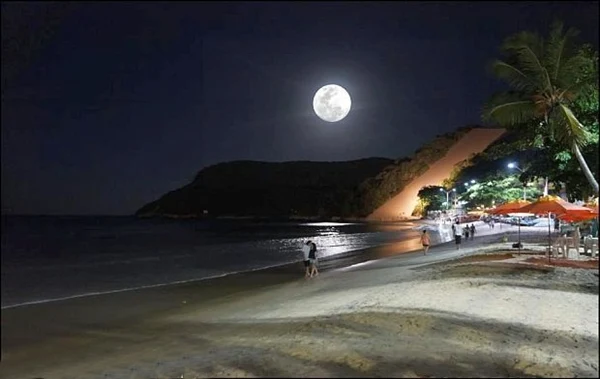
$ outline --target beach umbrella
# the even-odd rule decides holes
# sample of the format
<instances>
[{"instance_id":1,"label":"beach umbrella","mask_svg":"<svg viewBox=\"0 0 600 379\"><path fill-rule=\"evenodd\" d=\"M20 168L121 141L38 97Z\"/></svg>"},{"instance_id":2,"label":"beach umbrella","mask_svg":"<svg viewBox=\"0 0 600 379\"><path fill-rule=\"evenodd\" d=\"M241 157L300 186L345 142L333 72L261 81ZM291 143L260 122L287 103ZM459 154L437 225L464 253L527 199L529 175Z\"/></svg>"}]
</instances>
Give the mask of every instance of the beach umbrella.
<instances>
[{"instance_id":1,"label":"beach umbrella","mask_svg":"<svg viewBox=\"0 0 600 379\"><path fill-rule=\"evenodd\" d=\"M520 254L521 248L521 227L520 229L521 223L521 218L529 216L533 216L533 214L531 213L517 212L511 212L513 213L508 213L509 216L516 217L518 218L518 242L517 247Z\"/></svg>"},{"instance_id":2,"label":"beach umbrella","mask_svg":"<svg viewBox=\"0 0 600 379\"><path fill-rule=\"evenodd\" d=\"M584 205L593 210L596 214L596 216L599 212L599 198L597 197L591 201ZM592 222L592 236L597 236L598 230L598 218L596 217Z\"/></svg>"},{"instance_id":3,"label":"beach umbrella","mask_svg":"<svg viewBox=\"0 0 600 379\"><path fill-rule=\"evenodd\" d=\"M523 207L530 204L530 202L525 200L518 199L513 201L507 202L498 206L489 212L492 214L497 215L512 215L518 218L518 241L517 245L520 254L521 244L520 221L523 216L520 211Z\"/></svg>"},{"instance_id":4,"label":"beach umbrella","mask_svg":"<svg viewBox=\"0 0 600 379\"><path fill-rule=\"evenodd\" d=\"M591 209L583 206L579 206L568 202L556 196L543 196L536 201L519 209L519 212L524 212L538 214L545 214L550 213L558 216L567 214L572 215L576 215L581 214L586 215L593 211Z\"/></svg>"},{"instance_id":5,"label":"beach umbrella","mask_svg":"<svg viewBox=\"0 0 600 379\"><path fill-rule=\"evenodd\" d=\"M503 215L511 213L520 212L520 209L526 205L529 205L531 202L523 200L518 199L520 200L516 200L504 203L489 211L488 213L496 215Z\"/></svg>"},{"instance_id":6,"label":"beach umbrella","mask_svg":"<svg viewBox=\"0 0 600 379\"><path fill-rule=\"evenodd\" d=\"M567 222L580 222L585 221L592 220L598 217L598 213L593 211L588 214L565 214L558 216L557 217L561 220Z\"/></svg>"},{"instance_id":7,"label":"beach umbrella","mask_svg":"<svg viewBox=\"0 0 600 379\"><path fill-rule=\"evenodd\" d=\"M598 201L596 198L595 202L591 202L584 205L586 207L590 209L596 214L600 213L599 212L599 208Z\"/></svg>"},{"instance_id":8,"label":"beach umbrella","mask_svg":"<svg viewBox=\"0 0 600 379\"><path fill-rule=\"evenodd\" d=\"M597 235L598 215L598 208L597 203L595 207L587 205L586 203L585 207L590 208L590 213L586 214L587 213L579 213L571 214L567 213L557 217L562 221L573 223L577 223L585 221L592 221L591 232L592 236Z\"/></svg>"},{"instance_id":9,"label":"beach umbrella","mask_svg":"<svg viewBox=\"0 0 600 379\"><path fill-rule=\"evenodd\" d=\"M548 256L550 261L551 253L550 255L551 245L551 233L550 224L551 214L558 216L563 216L567 215L572 217L579 216L585 216L590 214L592 210L588 208L570 203L556 196L543 196L536 201L519 209L519 212L524 212L538 214L548 214L548 235L549 251Z\"/></svg>"}]
</instances>

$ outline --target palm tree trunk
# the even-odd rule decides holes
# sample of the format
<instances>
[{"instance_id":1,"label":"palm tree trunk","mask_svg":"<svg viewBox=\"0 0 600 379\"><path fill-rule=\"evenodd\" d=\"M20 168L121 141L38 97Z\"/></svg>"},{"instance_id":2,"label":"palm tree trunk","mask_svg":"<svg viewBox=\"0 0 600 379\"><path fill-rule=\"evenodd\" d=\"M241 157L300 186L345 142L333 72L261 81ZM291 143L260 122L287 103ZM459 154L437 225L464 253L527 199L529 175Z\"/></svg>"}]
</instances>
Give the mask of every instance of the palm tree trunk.
<instances>
[{"instance_id":1,"label":"palm tree trunk","mask_svg":"<svg viewBox=\"0 0 600 379\"><path fill-rule=\"evenodd\" d=\"M579 162L581 168L588 181L592 187L595 195L598 196L599 192L599 186L597 181L594 177L585 160L581 152L577 143L573 142L572 145L572 149L576 157Z\"/></svg>"}]
</instances>

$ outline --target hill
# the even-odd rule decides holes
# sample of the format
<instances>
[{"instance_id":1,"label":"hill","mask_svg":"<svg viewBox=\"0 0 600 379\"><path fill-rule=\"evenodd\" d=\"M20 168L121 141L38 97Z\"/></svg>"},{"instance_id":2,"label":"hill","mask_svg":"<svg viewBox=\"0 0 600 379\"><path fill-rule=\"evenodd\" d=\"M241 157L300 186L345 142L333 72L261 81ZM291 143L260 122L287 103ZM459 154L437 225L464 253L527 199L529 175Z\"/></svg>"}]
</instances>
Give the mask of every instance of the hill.
<instances>
[{"instance_id":1,"label":"hill","mask_svg":"<svg viewBox=\"0 0 600 379\"><path fill-rule=\"evenodd\" d=\"M344 162L318 162L304 161L275 163L252 161L237 161L221 163L201 169L190 184L165 194L157 200L145 205L136 212L136 216L145 217L159 216L180 217L221 216L238 217L273 217L294 218L307 217L330 218L334 217L363 218L399 192L409 183L428 169L429 165L442 158L453 145L473 127L463 127L454 132L438 136L431 142L418 149L412 157L395 160L383 158L369 158Z\"/></svg>"},{"instance_id":2,"label":"hill","mask_svg":"<svg viewBox=\"0 0 600 379\"><path fill-rule=\"evenodd\" d=\"M293 217L295 216L306 217L314 216L329 217L342 213L343 207L351 201L354 189L367 178L377 175L385 167L391 164L394 160L383 158L369 158L354 161L342 162L315 162L305 161L274 163L251 161L239 161L220 163L201 170L190 184L169 193L141 208L136 214L140 216L168 215L173 216L200 216L206 210L209 215L218 216Z\"/></svg>"}]
</instances>

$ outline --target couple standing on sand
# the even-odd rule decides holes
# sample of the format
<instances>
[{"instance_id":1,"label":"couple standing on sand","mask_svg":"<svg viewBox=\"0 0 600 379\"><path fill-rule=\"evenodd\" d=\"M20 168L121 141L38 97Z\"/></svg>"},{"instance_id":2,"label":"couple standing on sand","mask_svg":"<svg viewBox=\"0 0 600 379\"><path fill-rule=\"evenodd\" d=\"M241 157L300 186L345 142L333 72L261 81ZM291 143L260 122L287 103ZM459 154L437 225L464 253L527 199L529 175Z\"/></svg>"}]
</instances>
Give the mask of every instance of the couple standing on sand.
<instances>
[{"instance_id":1,"label":"couple standing on sand","mask_svg":"<svg viewBox=\"0 0 600 379\"><path fill-rule=\"evenodd\" d=\"M317 248L315 243L309 240L303 245L302 249L304 261L305 271L305 278L312 277L318 275L317 262L316 252Z\"/></svg>"}]
</instances>

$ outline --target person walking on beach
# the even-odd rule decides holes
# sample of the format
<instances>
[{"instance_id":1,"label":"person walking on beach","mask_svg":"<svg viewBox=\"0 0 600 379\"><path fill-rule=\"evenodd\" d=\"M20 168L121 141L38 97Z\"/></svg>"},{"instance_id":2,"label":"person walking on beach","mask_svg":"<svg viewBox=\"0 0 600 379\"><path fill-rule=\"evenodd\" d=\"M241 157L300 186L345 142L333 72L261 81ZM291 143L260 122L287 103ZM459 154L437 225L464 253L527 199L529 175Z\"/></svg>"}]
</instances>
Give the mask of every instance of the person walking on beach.
<instances>
[{"instance_id":1,"label":"person walking on beach","mask_svg":"<svg viewBox=\"0 0 600 379\"><path fill-rule=\"evenodd\" d=\"M423 247L424 251L424 255L426 255L428 251L430 244L430 238L428 232L427 234L427 230L423 230L423 232L421 236L421 243Z\"/></svg>"},{"instance_id":2,"label":"person walking on beach","mask_svg":"<svg viewBox=\"0 0 600 379\"><path fill-rule=\"evenodd\" d=\"M469 235L470 231L468 224L467 224L464 229L465 242L466 241L470 240L469 239Z\"/></svg>"},{"instance_id":3,"label":"person walking on beach","mask_svg":"<svg viewBox=\"0 0 600 379\"><path fill-rule=\"evenodd\" d=\"M316 254L317 248L315 243L311 242L309 253L310 267L310 277L313 277L318 275L319 273L317 267L318 262Z\"/></svg>"},{"instance_id":4,"label":"person walking on beach","mask_svg":"<svg viewBox=\"0 0 600 379\"><path fill-rule=\"evenodd\" d=\"M462 239L463 229L458 220L457 220L453 227L454 234L456 247L457 250L460 249L461 239Z\"/></svg>"},{"instance_id":5,"label":"person walking on beach","mask_svg":"<svg viewBox=\"0 0 600 379\"><path fill-rule=\"evenodd\" d=\"M475 228L474 224L471 224L470 228L471 240L473 240L475 232Z\"/></svg>"},{"instance_id":6,"label":"person walking on beach","mask_svg":"<svg viewBox=\"0 0 600 379\"><path fill-rule=\"evenodd\" d=\"M311 277L310 276L310 257L309 259L310 254L312 241L309 240L304 244L302 248L303 256L303 261L305 269L305 278Z\"/></svg>"}]
</instances>

